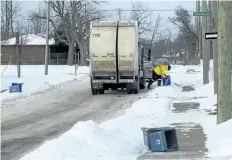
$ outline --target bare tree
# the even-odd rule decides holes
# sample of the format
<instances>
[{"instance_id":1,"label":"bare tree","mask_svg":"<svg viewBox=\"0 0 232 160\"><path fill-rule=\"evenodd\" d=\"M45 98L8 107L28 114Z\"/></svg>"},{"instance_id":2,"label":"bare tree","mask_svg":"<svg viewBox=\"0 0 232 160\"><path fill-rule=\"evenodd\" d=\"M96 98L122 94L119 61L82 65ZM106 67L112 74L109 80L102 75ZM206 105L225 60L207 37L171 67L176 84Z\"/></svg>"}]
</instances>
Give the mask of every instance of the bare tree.
<instances>
[{"instance_id":1,"label":"bare tree","mask_svg":"<svg viewBox=\"0 0 232 160\"><path fill-rule=\"evenodd\" d=\"M20 21L16 21L15 24L16 28L15 26L14 30L19 33L19 43L20 45L24 45L28 43L29 42L28 35L30 32L30 22L26 21L28 20L21 19ZM3 44L9 44L9 40L11 39L5 39L7 40L3 40L2 43ZM14 40L15 38L15 42L12 43L14 44L16 43L16 37L12 37Z\"/></svg>"},{"instance_id":2,"label":"bare tree","mask_svg":"<svg viewBox=\"0 0 232 160\"><path fill-rule=\"evenodd\" d=\"M152 45L155 43L155 40L159 34L159 31L161 19L160 13L156 19L154 27L152 34L151 41L151 51L154 55L155 53L154 54L155 46L156 45Z\"/></svg>"},{"instance_id":3,"label":"bare tree","mask_svg":"<svg viewBox=\"0 0 232 160\"><path fill-rule=\"evenodd\" d=\"M159 33L160 24L161 20L161 18L160 14L159 14L155 22L154 28L152 33L151 44L152 45L153 44L156 37Z\"/></svg>"},{"instance_id":4,"label":"bare tree","mask_svg":"<svg viewBox=\"0 0 232 160\"><path fill-rule=\"evenodd\" d=\"M169 16L169 20L175 25L178 26L181 34L184 38L185 40L185 44L184 42L185 47L188 51L188 63L191 64L195 64L197 63L196 59L197 60L196 47L196 41L198 40L198 36L196 32L195 27L192 23L192 21L191 23L192 17L187 10L179 6L175 11L176 17L170 18Z\"/></svg>"},{"instance_id":5,"label":"bare tree","mask_svg":"<svg viewBox=\"0 0 232 160\"><path fill-rule=\"evenodd\" d=\"M154 53L153 51L153 56L154 58L158 58L162 57L162 55L166 53L168 49L166 44L167 40L163 34L163 32L159 32L158 35L159 35L158 40L153 43Z\"/></svg>"},{"instance_id":6,"label":"bare tree","mask_svg":"<svg viewBox=\"0 0 232 160\"><path fill-rule=\"evenodd\" d=\"M28 20L30 23L30 32L31 34L35 34L36 35L41 34L43 35L46 31L46 20L44 19L39 18L40 15L40 17L45 16L47 11L45 10L47 9L43 8L39 5L38 6L38 10L33 12L29 12L28 16ZM34 16L36 13L38 16Z\"/></svg>"},{"instance_id":7,"label":"bare tree","mask_svg":"<svg viewBox=\"0 0 232 160\"><path fill-rule=\"evenodd\" d=\"M124 17L122 8L118 8L117 10L116 8L116 19L120 21L124 19L125 19L125 15Z\"/></svg>"},{"instance_id":8,"label":"bare tree","mask_svg":"<svg viewBox=\"0 0 232 160\"><path fill-rule=\"evenodd\" d=\"M68 65L73 65L74 42L76 42L77 46L79 47L80 51L81 58L80 65L85 65L87 56L87 52L89 32L89 26L91 21L98 20L102 18L103 17L102 13L97 9L98 4L99 5L104 2L92 1L70 1L72 2L64 1L50 1L51 9L53 12L53 16L51 16L50 21L52 25L55 36L59 41L64 43L69 46L68 57ZM46 19L46 15L41 16L37 13L33 13L32 17ZM75 27L76 34L72 34L75 32L73 32L72 23L73 25L74 23Z\"/></svg>"},{"instance_id":9,"label":"bare tree","mask_svg":"<svg viewBox=\"0 0 232 160\"><path fill-rule=\"evenodd\" d=\"M174 58L175 64L177 59L178 57L180 61L182 57L182 61L183 59L183 55L181 53L183 49L185 41L184 37L179 33L177 37L173 40L172 47L173 51L174 49L175 57L174 56L175 60Z\"/></svg>"},{"instance_id":10,"label":"bare tree","mask_svg":"<svg viewBox=\"0 0 232 160\"><path fill-rule=\"evenodd\" d=\"M145 33L148 32L152 32L152 12L150 12L148 7L141 3L135 3L137 4L132 4L131 11L132 9L131 14L131 19L134 20L138 21L139 25L139 33L140 35Z\"/></svg>"},{"instance_id":11,"label":"bare tree","mask_svg":"<svg viewBox=\"0 0 232 160\"><path fill-rule=\"evenodd\" d=\"M15 22L18 17L19 19L19 15L22 8L21 7L21 2L17 1L1 1L1 40L6 40L10 38L14 37Z\"/></svg>"},{"instance_id":12,"label":"bare tree","mask_svg":"<svg viewBox=\"0 0 232 160\"><path fill-rule=\"evenodd\" d=\"M16 24L17 27L15 29L18 33L19 31L19 44L24 45L28 43L29 42L28 35L30 32L30 22L29 22L26 20L20 20L22 21L18 21Z\"/></svg>"},{"instance_id":13,"label":"bare tree","mask_svg":"<svg viewBox=\"0 0 232 160\"><path fill-rule=\"evenodd\" d=\"M88 48L89 32L90 22L93 21L99 20L105 16L97 8L98 5L101 5L102 2L95 1L89 2L88 1L82 2L79 1L78 7L75 13L76 20L75 18L75 20L77 25L76 30L77 28L77 34L75 38L75 40L78 45L80 49L81 57L80 61L81 65L85 65L86 63L86 59L88 55L87 46Z\"/></svg>"},{"instance_id":14,"label":"bare tree","mask_svg":"<svg viewBox=\"0 0 232 160\"><path fill-rule=\"evenodd\" d=\"M171 58L173 56L172 53L172 32L170 27L168 30L168 34L169 33L167 44L167 47L169 51L169 57Z\"/></svg>"}]
</instances>

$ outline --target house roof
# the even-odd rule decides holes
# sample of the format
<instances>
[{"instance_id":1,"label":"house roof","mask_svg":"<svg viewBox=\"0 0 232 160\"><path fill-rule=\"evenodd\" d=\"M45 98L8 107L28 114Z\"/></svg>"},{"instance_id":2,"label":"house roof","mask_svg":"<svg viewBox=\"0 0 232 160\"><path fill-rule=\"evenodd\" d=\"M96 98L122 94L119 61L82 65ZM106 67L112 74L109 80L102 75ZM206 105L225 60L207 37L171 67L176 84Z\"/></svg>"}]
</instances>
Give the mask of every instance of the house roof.
<instances>
[{"instance_id":1,"label":"house roof","mask_svg":"<svg viewBox=\"0 0 232 160\"><path fill-rule=\"evenodd\" d=\"M26 34L28 35L24 35L20 36L19 40L20 42L20 44L29 45L46 45L46 37L32 34ZM16 37L12 38L11 38L5 41L2 41L2 45L12 45L16 44ZM49 40L49 45L53 45L55 42L53 38Z\"/></svg>"}]
</instances>

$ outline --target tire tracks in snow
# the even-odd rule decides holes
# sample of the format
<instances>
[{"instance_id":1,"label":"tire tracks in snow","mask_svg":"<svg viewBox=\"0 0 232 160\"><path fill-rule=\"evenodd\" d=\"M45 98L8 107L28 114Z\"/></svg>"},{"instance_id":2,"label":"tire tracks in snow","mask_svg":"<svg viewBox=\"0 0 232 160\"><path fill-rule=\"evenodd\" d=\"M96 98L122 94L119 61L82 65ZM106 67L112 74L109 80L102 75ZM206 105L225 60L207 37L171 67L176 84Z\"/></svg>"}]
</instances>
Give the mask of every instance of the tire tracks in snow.
<instances>
[{"instance_id":1,"label":"tire tracks in snow","mask_svg":"<svg viewBox=\"0 0 232 160\"><path fill-rule=\"evenodd\" d=\"M71 128L77 121L93 120L99 123L100 122L110 119L119 115L119 111L130 107L132 103L139 99L141 97L145 96L146 91L143 91L137 95L129 95L121 91L114 92L108 91L103 95L92 96L90 88L89 79L87 77L85 81L73 83L67 86L52 90L22 99L16 100L12 106L2 107L2 160L11 160L18 159L25 154L33 150L46 141L55 138Z\"/></svg>"}]
</instances>

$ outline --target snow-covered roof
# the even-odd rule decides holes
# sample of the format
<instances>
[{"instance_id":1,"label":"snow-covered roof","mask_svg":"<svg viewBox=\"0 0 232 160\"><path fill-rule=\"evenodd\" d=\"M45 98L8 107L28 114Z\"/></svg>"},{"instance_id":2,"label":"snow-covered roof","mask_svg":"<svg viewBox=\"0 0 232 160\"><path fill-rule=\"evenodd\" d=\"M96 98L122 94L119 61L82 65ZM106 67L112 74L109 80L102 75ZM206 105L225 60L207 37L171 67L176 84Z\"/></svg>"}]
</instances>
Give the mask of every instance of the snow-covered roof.
<instances>
[{"instance_id":1,"label":"snow-covered roof","mask_svg":"<svg viewBox=\"0 0 232 160\"><path fill-rule=\"evenodd\" d=\"M27 34L29 35L24 35L20 36L19 40L20 42L20 44L29 45L46 45L46 37L32 34ZM2 42L3 46L4 44L7 45L12 45L16 44L16 37L14 37ZM53 38L52 37L49 41L49 45L53 45L55 42ZM22 44L21 42L22 40Z\"/></svg>"}]
</instances>

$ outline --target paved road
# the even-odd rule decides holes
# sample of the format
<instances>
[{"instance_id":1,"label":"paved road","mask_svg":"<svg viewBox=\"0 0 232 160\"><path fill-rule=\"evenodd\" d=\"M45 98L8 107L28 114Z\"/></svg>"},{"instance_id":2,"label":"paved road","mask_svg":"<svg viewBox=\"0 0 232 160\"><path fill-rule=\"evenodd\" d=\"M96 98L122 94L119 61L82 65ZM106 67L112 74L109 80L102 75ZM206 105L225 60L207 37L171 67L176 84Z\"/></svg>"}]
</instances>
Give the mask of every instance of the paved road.
<instances>
[{"instance_id":1,"label":"paved road","mask_svg":"<svg viewBox=\"0 0 232 160\"><path fill-rule=\"evenodd\" d=\"M11 104L6 105L2 105L2 127L1 125L2 133L2 151L1 155L3 160L12 160L19 159L20 157L34 149L40 145L45 141L56 137L69 129L78 121L91 119L97 122L101 122L117 115L118 111L128 108L136 100L145 96L145 91L144 91L137 95L127 95L125 91L109 91L104 95L92 96L89 83L88 76L86 79L81 82L74 83L68 86L43 93L24 99L18 100Z\"/></svg>"}]
</instances>

